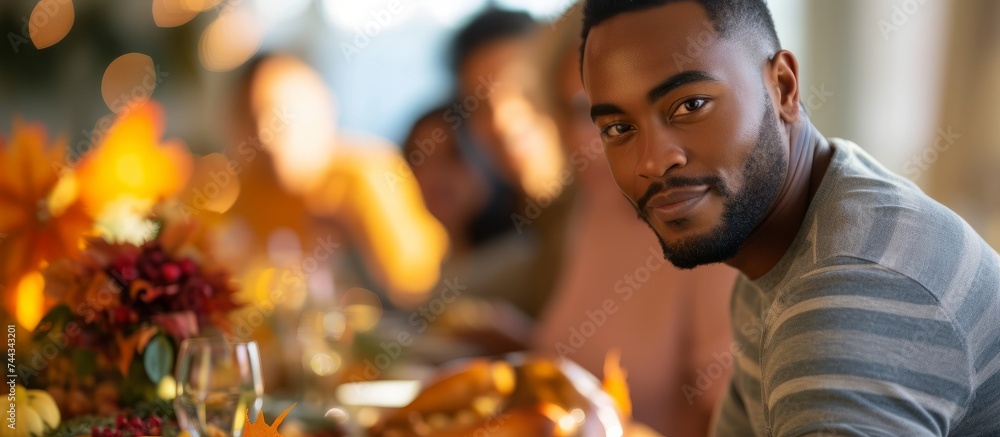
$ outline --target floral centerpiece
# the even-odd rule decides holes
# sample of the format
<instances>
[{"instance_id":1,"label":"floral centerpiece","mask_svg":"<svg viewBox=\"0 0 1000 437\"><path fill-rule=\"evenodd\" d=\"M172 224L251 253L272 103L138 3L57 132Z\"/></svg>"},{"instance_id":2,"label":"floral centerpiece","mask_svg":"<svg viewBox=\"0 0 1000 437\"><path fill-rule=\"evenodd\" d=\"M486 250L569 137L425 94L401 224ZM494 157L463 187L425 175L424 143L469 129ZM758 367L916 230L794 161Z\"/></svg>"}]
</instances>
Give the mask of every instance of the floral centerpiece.
<instances>
[{"instance_id":1,"label":"floral centerpiece","mask_svg":"<svg viewBox=\"0 0 1000 437\"><path fill-rule=\"evenodd\" d=\"M210 331L228 332L228 313L237 308L233 298L235 290L227 273L197 261L197 253L185 255L181 248L165 240L166 231L142 245L91 240L80 258L55 262L45 270L46 292L61 302L44 317L34 333L36 348L43 349L65 344L65 354L76 371L66 374L56 366L49 366L42 382L60 403L60 388L73 390L93 384L96 402L82 405L65 404L70 415L93 413L112 414L121 406L154 400L157 396L156 388L172 370L177 346L184 339ZM96 390L109 383L117 383L118 390ZM91 376L102 381L88 381Z\"/></svg>"},{"instance_id":2,"label":"floral centerpiece","mask_svg":"<svg viewBox=\"0 0 1000 437\"><path fill-rule=\"evenodd\" d=\"M68 150L65 137L49 142L42 126L15 120L10 137L0 136L0 246L0 289L5 287L0 313L11 315L20 328L32 331L30 349L18 352L23 358L17 368L19 385L48 391L64 418L95 414L112 418L129 409L170 396L172 370L178 344L188 337L228 332L228 315L239 306L234 299L236 288L229 274L213 262L212 252L204 242L202 226L178 202L188 193L194 160L183 144L175 140L163 141L163 110L153 101L118 114L114 122L100 130L100 140L85 150Z\"/></svg>"}]
</instances>

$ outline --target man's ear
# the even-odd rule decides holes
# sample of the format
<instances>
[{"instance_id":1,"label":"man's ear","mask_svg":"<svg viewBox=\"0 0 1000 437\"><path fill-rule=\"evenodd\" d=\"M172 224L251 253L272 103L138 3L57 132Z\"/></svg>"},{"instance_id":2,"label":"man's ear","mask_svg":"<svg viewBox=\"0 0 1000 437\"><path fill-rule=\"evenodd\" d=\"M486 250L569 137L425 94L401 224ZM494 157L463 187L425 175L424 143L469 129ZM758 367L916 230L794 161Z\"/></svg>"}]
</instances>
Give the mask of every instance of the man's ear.
<instances>
[{"instance_id":1,"label":"man's ear","mask_svg":"<svg viewBox=\"0 0 1000 437\"><path fill-rule=\"evenodd\" d=\"M767 65L768 71L766 72L775 88L777 93L779 114L782 120L787 123L792 123L798 121L800 106L799 101L798 62L794 54L786 50L781 50L770 59Z\"/></svg>"}]
</instances>

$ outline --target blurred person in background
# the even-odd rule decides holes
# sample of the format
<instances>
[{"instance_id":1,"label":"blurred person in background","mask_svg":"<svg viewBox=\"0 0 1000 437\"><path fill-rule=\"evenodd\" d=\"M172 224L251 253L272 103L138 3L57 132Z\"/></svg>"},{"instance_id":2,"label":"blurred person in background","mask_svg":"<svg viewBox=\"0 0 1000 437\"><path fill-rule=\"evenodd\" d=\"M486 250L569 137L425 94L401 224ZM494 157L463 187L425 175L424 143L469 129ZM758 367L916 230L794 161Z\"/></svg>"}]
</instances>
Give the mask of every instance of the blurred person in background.
<instances>
[{"instance_id":1,"label":"blurred person in background","mask_svg":"<svg viewBox=\"0 0 1000 437\"><path fill-rule=\"evenodd\" d=\"M385 140L373 137L362 137L337 131L334 98L317 72L297 58L285 54L261 58L248 68L246 84L236 105L244 105L242 120L236 121L238 136L230 152L248 164L241 180L243 189L230 211L248 221L259 235L283 224L273 220L303 220L288 212L263 206L271 199L254 197L278 190L302 203L307 219L332 220L342 231L342 239L360 251L367 272L374 281L373 287L386 290L388 296L423 293L438 280L436 271L447 245L443 228L428 212L413 180L405 177L406 165L397 147Z\"/></svg>"},{"instance_id":2,"label":"blurred person in background","mask_svg":"<svg viewBox=\"0 0 1000 437\"><path fill-rule=\"evenodd\" d=\"M537 245L532 239L519 237L515 234L494 238L486 242L478 241L474 222L488 201L489 188L488 179L481 168L472 164L469 159L471 145L462 146L445 118L448 106L431 110L418 119L404 143L403 152L430 212L444 225L449 237L449 252L441 268L442 283L437 289L446 288L448 280L462 286L458 303L450 303L441 317L433 320L451 335L465 336L479 330L483 335L470 335L466 338L484 349L484 353L491 354L523 349L526 345L531 322L522 315L536 306L538 298L530 273L537 256ZM423 301L413 301L409 307L418 307ZM491 309L482 315L483 305ZM476 323L463 323L465 319Z\"/></svg>"},{"instance_id":3,"label":"blurred person in background","mask_svg":"<svg viewBox=\"0 0 1000 437\"><path fill-rule=\"evenodd\" d=\"M452 66L456 80L455 103L445 109L441 116L463 152L466 162L483 175L487 185L487 200L471 224L471 240L478 250L494 239L510 239L518 242L504 242L488 250L496 251L506 245L531 244L531 261L520 271L496 277L499 282L489 288L520 288L506 291L503 295L519 295L515 304L531 317L536 317L547 300L560 265L564 218L566 209L559 174L564 167L554 122L537 108L532 97L537 88L535 67L532 63L531 47L538 35L538 23L525 13L488 8L458 31L452 43ZM524 278L529 286L521 289Z\"/></svg>"},{"instance_id":4,"label":"blurred person in background","mask_svg":"<svg viewBox=\"0 0 1000 437\"><path fill-rule=\"evenodd\" d=\"M447 107L434 109L421 116L416 122L403 145L403 153L418 184L428 211L441 222L448 234L451 256L462 256L472 251L476 243L473 234L473 222L488 201L489 189L487 177L482 170L469 163L445 117L448 111Z\"/></svg>"},{"instance_id":5,"label":"blurred person in background","mask_svg":"<svg viewBox=\"0 0 1000 437\"><path fill-rule=\"evenodd\" d=\"M460 143L474 145L472 159L481 164L513 191L520 201L537 201L542 198L557 198L563 188L557 183L565 164L558 143L558 134L553 121L537 107L538 77L533 55L540 33L539 24L525 12L488 8L474 18L458 32L452 45L452 66L457 82L455 102L444 117L459 133ZM525 205L517 205L519 212Z\"/></svg>"},{"instance_id":6,"label":"blurred person in background","mask_svg":"<svg viewBox=\"0 0 1000 437\"><path fill-rule=\"evenodd\" d=\"M535 349L570 358L600 376L608 352L615 349L621 352L622 367L626 370L635 419L667 435L686 436L707 435L712 411L723 395L731 364L729 323L726 314L736 271L722 264L695 271L683 271L663 261L655 235L636 216L634 208L624 201L610 174L599 133L590 118L588 102L579 73L579 51L582 15L579 7L573 7L555 23L536 54L542 74L544 104L558 123L561 142L575 177L564 268L534 337ZM702 380L708 372L717 380L707 388ZM602 323L594 332L588 332L587 324Z\"/></svg>"},{"instance_id":7,"label":"blurred person in background","mask_svg":"<svg viewBox=\"0 0 1000 437\"><path fill-rule=\"evenodd\" d=\"M351 136L337 131L334 99L320 75L304 62L291 55L270 55L259 58L247 66L233 103L233 140L218 165L194 185L206 194L188 201L200 213L202 209L223 214L216 220L220 230L217 237L230 265L243 274L249 300L274 311L267 328L254 331L263 348L285 358L284 366L273 366L272 387L296 388L303 370L311 371L296 344L281 339L304 337L298 320L309 311L329 311L355 303L343 301L354 286L377 292L382 302L372 302L371 314L380 315L384 306L425 294L438 282L439 268L447 247L447 234L427 209L398 149L386 141ZM354 320L348 319L343 341L349 344ZM364 320L359 325L371 326L375 322Z\"/></svg>"}]
</instances>

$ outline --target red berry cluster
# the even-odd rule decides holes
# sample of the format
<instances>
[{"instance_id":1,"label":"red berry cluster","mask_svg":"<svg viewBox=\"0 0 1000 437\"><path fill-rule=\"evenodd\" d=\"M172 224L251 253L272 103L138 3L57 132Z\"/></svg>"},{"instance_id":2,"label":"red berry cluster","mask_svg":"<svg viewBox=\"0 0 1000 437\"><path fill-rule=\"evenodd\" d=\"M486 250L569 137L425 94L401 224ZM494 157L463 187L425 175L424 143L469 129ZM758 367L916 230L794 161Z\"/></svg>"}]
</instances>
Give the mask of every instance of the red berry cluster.
<instances>
[{"instance_id":1,"label":"red berry cluster","mask_svg":"<svg viewBox=\"0 0 1000 437\"><path fill-rule=\"evenodd\" d=\"M155 242L151 242L133 251L122 252L106 269L107 274L122 287L121 306L115 308L109 316L111 324L118 327L128 326L151 315L181 311L193 311L201 319L207 313L215 311L227 311L233 309L226 277L205 273L191 258L174 258Z\"/></svg>"},{"instance_id":2,"label":"red berry cluster","mask_svg":"<svg viewBox=\"0 0 1000 437\"><path fill-rule=\"evenodd\" d=\"M144 420L139 417L128 417L120 414L116 419L115 428L92 427L91 432L91 437L128 437L151 436L162 436L162 420L159 416L154 415Z\"/></svg>"}]
</instances>

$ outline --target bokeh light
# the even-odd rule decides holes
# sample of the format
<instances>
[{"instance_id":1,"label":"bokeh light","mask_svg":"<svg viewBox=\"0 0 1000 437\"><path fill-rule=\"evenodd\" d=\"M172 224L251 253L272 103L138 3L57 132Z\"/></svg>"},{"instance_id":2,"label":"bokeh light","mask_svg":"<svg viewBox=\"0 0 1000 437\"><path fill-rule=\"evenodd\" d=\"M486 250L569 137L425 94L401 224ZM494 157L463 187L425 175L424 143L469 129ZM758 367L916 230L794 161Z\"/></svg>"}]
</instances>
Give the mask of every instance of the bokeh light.
<instances>
[{"instance_id":1,"label":"bokeh light","mask_svg":"<svg viewBox=\"0 0 1000 437\"><path fill-rule=\"evenodd\" d=\"M552 403L543 403L540 408L540 412L550 420L557 424L558 428L554 435L562 436L569 435L573 435L576 433L578 426L572 415L559 405Z\"/></svg>"},{"instance_id":2,"label":"bokeh light","mask_svg":"<svg viewBox=\"0 0 1000 437\"><path fill-rule=\"evenodd\" d=\"M78 186L76 179L70 171L61 175L56 185L52 190L49 195L46 202L51 216L60 216L77 200L79 195Z\"/></svg>"},{"instance_id":3,"label":"bokeh light","mask_svg":"<svg viewBox=\"0 0 1000 437\"><path fill-rule=\"evenodd\" d=\"M190 21L199 14L200 9L188 8L184 0L153 0L152 5L152 12L154 21L157 26L166 28L180 26Z\"/></svg>"},{"instance_id":4,"label":"bokeh light","mask_svg":"<svg viewBox=\"0 0 1000 437\"><path fill-rule=\"evenodd\" d=\"M349 414L342 408L338 407L334 407L329 410L325 413L324 417L328 418L339 424L345 424L349 419Z\"/></svg>"},{"instance_id":5,"label":"bokeh light","mask_svg":"<svg viewBox=\"0 0 1000 437\"><path fill-rule=\"evenodd\" d=\"M180 5L185 9L191 11L195 11L199 12L209 10L207 9L213 8L220 4L222 0L177 0Z\"/></svg>"},{"instance_id":6,"label":"bokeh light","mask_svg":"<svg viewBox=\"0 0 1000 437\"><path fill-rule=\"evenodd\" d=\"M152 210L152 201L148 199L138 199L129 196L125 196L108 203L95 219L95 226L101 237L107 241L118 243L128 243L136 245L141 245L153 239L159 229L158 225L153 221L147 218L147 214Z\"/></svg>"},{"instance_id":7,"label":"bokeh light","mask_svg":"<svg viewBox=\"0 0 1000 437\"><path fill-rule=\"evenodd\" d=\"M397 408L407 405L415 398L420 388L420 382L411 380L387 380L383 381L376 381L342 384L336 388L335 395L338 401L344 405L355 406ZM373 411L375 417L367 417L369 413L365 413L365 409L359 409L357 416L358 423L362 425L369 422L368 426L374 424L378 417L378 413Z\"/></svg>"},{"instance_id":8,"label":"bokeh light","mask_svg":"<svg viewBox=\"0 0 1000 437\"><path fill-rule=\"evenodd\" d=\"M169 198L179 193L187 184L191 173L192 159L185 145L177 140L161 141L163 130L163 110L158 104L151 102L126 113L109 128L99 147L83 159L77 169L80 196L88 210L97 215L111 202L124 196L154 201Z\"/></svg>"},{"instance_id":9,"label":"bokeh light","mask_svg":"<svg viewBox=\"0 0 1000 437\"><path fill-rule=\"evenodd\" d=\"M327 376L331 375L341 368L342 360L341 356L334 352L320 352L315 354L314 354L310 360L310 369L319 376Z\"/></svg>"},{"instance_id":10,"label":"bokeh light","mask_svg":"<svg viewBox=\"0 0 1000 437\"><path fill-rule=\"evenodd\" d=\"M549 1L527 0L497 0L498 6L516 10L523 10L540 19L551 19L559 16L572 7L579 7L579 2L575 0Z\"/></svg>"},{"instance_id":11,"label":"bokeh light","mask_svg":"<svg viewBox=\"0 0 1000 437\"><path fill-rule=\"evenodd\" d=\"M371 291L360 287L356 287L347 290L341 299L341 304L344 309L344 313L350 326L359 332L366 332L372 329L381 319L383 311L381 301L377 295Z\"/></svg>"},{"instance_id":12,"label":"bokeh light","mask_svg":"<svg viewBox=\"0 0 1000 437\"><path fill-rule=\"evenodd\" d=\"M389 11L388 2L367 2L348 0L322 0L321 9L327 21L337 27L354 32L365 33L369 38L373 38L385 30L398 26L405 21L413 7L411 2L399 1L393 5L400 5Z\"/></svg>"},{"instance_id":13,"label":"bokeh light","mask_svg":"<svg viewBox=\"0 0 1000 437\"><path fill-rule=\"evenodd\" d=\"M253 0L260 17L270 23L275 23L293 18L301 14L308 9L313 0Z\"/></svg>"},{"instance_id":14,"label":"bokeh light","mask_svg":"<svg viewBox=\"0 0 1000 437\"><path fill-rule=\"evenodd\" d=\"M240 192L239 167L222 153L211 153L196 160L191 180L186 190L186 202L197 211L208 211L222 214L236 202Z\"/></svg>"},{"instance_id":15,"label":"bokeh light","mask_svg":"<svg viewBox=\"0 0 1000 437\"><path fill-rule=\"evenodd\" d=\"M17 304L16 320L23 327L29 330L34 330L41 319L42 315L43 293L45 281L41 273L37 272L32 272L22 277L17 284L14 291Z\"/></svg>"},{"instance_id":16,"label":"bokeh light","mask_svg":"<svg viewBox=\"0 0 1000 437\"><path fill-rule=\"evenodd\" d=\"M263 30L254 15L243 8L231 7L223 10L215 21L208 25L202 34L199 44L199 57L203 66L208 70L218 72L233 70L243 64L253 56L260 47L263 35Z\"/></svg>"},{"instance_id":17,"label":"bokeh light","mask_svg":"<svg viewBox=\"0 0 1000 437\"><path fill-rule=\"evenodd\" d=\"M433 18L441 24L448 26L453 26L467 18L483 8L483 3L472 1L434 0L428 0L421 3L428 11Z\"/></svg>"},{"instance_id":18,"label":"bokeh light","mask_svg":"<svg viewBox=\"0 0 1000 437\"><path fill-rule=\"evenodd\" d=\"M75 19L75 12L72 0L41 0L32 11L28 24L30 38L37 49L43 49L51 46L59 42L68 34L72 27Z\"/></svg>"},{"instance_id":19,"label":"bokeh light","mask_svg":"<svg viewBox=\"0 0 1000 437\"><path fill-rule=\"evenodd\" d=\"M290 265L298 261L301 257L303 252L301 242L297 234L292 229L281 227L271 232L267 238L267 251L269 260L273 263L280 266L285 266Z\"/></svg>"},{"instance_id":20,"label":"bokeh light","mask_svg":"<svg viewBox=\"0 0 1000 437\"><path fill-rule=\"evenodd\" d=\"M130 108L142 105L150 99L157 83L157 75L153 61L150 56L140 53L127 53L113 60L106 69L103 76L101 86L102 97L109 109L116 113L120 113Z\"/></svg>"}]
</instances>

